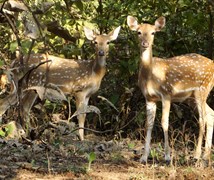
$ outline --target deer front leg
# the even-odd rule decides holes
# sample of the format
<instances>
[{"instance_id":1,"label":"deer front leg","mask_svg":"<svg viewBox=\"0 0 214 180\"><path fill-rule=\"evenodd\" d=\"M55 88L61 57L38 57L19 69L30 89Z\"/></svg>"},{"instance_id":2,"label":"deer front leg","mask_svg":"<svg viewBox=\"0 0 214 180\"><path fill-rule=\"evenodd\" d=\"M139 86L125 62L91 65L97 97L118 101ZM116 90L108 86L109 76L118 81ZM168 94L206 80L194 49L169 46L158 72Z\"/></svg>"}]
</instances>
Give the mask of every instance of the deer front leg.
<instances>
[{"instance_id":1,"label":"deer front leg","mask_svg":"<svg viewBox=\"0 0 214 180\"><path fill-rule=\"evenodd\" d=\"M146 123L147 129L146 138L145 140L144 153L140 159L140 162L143 163L147 163L147 161L150 150L151 135L154 123L156 111L156 104L155 102L151 102L147 101L146 103L147 119Z\"/></svg>"},{"instance_id":2,"label":"deer front leg","mask_svg":"<svg viewBox=\"0 0 214 180\"><path fill-rule=\"evenodd\" d=\"M167 99L162 99L162 120L161 122L164 134L164 144L165 156L165 160L167 164L169 164L171 160L170 153L171 152L169 144L168 135L169 118L170 109L171 101L169 98Z\"/></svg>"},{"instance_id":3,"label":"deer front leg","mask_svg":"<svg viewBox=\"0 0 214 180\"><path fill-rule=\"evenodd\" d=\"M78 94L80 95L76 96L76 110L81 112L86 110L88 104L89 98L82 94ZM77 116L79 127L80 128L84 128L85 121L86 115L87 114L83 114L81 113ZM85 140L84 139L84 129L79 129L79 136L81 141Z\"/></svg>"}]
</instances>

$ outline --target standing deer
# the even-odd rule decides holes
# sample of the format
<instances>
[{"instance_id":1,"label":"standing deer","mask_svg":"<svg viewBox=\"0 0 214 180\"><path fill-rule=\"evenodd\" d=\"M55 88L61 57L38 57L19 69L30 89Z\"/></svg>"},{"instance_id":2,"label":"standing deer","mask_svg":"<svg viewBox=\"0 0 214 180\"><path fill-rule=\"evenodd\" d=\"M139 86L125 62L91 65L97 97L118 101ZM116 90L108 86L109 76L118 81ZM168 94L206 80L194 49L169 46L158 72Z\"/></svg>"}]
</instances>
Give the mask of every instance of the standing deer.
<instances>
[{"instance_id":1,"label":"standing deer","mask_svg":"<svg viewBox=\"0 0 214 180\"><path fill-rule=\"evenodd\" d=\"M209 159L211 150L212 142L213 128L214 112L206 103L207 98L214 85L214 64L212 60L198 54L187 54L166 59L153 57L152 51L152 47L154 39L154 34L162 29L165 25L165 18L161 17L156 20L154 25L146 24L139 24L136 18L128 15L127 19L127 23L131 30L138 32L138 36L140 47L141 56L139 69L138 84L146 100L147 122L146 120L147 129L145 143L145 150L140 160L142 163L146 163L149 155L150 149L151 134L154 123L156 111L156 101L162 101L162 116L161 123L164 135L165 160L168 164L171 160L170 155L170 150L168 136L169 115L171 102L181 102L185 100L193 100L197 108L199 115L199 128L200 128L197 146L194 157L198 160L201 156L201 149L203 137L205 130L205 125L207 129L204 158Z\"/></svg>"},{"instance_id":2,"label":"standing deer","mask_svg":"<svg viewBox=\"0 0 214 180\"><path fill-rule=\"evenodd\" d=\"M44 61L51 60L34 70L30 73L28 78L26 77L25 83L22 89L25 89L23 97L23 109L24 117L29 116L29 112L38 96L38 95L35 91L30 89L35 89L39 87L43 87L47 88L46 97L48 92L48 86L61 92L65 95L70 95L75 97L76 103L76 109L79 110L87 107L89 99L91 95L98 91L101 81L105 74L106 70L106 58L108 54L109 50L109 43L117 38L120 30L120 26L108 34L99 35L90 29L85 27L84 30L87 39L94 42L96 50L96 58L94 61L90 60L79 60L67 59L45 54L31 54L28 61L24 60L28 67L39 63ZM10 104L14 104L15 95L11 95L1 100L0 99L1 104L0 109L0 116L4 113L10 105ZM80 128L84 128L86 114L79 114L77 117ZM84 140L84 131L83 129L79 129L80 140ZM51 99L55 99L55 97L51 97Z\"/></svg>"}]
</instances>

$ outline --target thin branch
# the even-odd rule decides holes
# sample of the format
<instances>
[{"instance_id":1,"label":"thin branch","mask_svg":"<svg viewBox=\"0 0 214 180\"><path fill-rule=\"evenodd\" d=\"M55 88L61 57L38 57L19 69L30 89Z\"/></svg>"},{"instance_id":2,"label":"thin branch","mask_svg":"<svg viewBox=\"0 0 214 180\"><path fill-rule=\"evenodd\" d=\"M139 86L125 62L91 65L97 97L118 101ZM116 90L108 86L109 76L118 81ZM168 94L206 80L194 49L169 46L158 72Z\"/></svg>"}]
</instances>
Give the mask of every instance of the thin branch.
<instances>
[{"instance_id":1,"label":"thin branch","mask_svg":"<svg viewBox=\"0 0 214 180\"><path fill-rule=\"evenodd\" d=\"M4 3L1 8L1 12L5 17L7 19L8 23L16 37L17 42L18 46L19 52L20 53L18 59L19 57L20 63L20 65L23 66L23 56L21 48L21 42L18 34L18 30L15 28L14 24L7 14L5 12L4 14L3 8L6 1L4 1Z\"/></svg>"},{"instance_id":2,"label":"thin branch","mask_svg":"<svg viewBox=\"0 0 214 180\"><path fill-rule=\"evenodd\" d=\"M18 81L22 82L23 79L27 76L29 76L32 71L36 69L40 66L46 63L51 62L51 60L47 60L43 62L41 62L37 65L33 67L25 73L21 79Z\"/></svg>"},{"instance_id":3,"label":"thin branch","mask_svg":"<svg viewBox=\"0 0 214 180\"><path fill-rule=\"evenodd\" d=\"M24 0L22 0L23 4L27 7L28 11L31 13L38 28L41 36L43 39L43 34L41 28L41 26L34 13L32 12L30 8L27 4L27 2L26 4Z\"/></svg>"},{"instance_id":4,"label":"thin branch","mask_svg":"<svg viewBox=\"0 0 214 180\"><path fill-rule=\"evenodd\" d=\"M2 5L0 11L1 12L3 12L3 8L7 0L5 0Z\"/></svg>"},{"instance_id":5,"label":"thin branch","mask_svg":"<svg viewBox=\"0 0 214 180\"><path fill-rule=\"evenodd\" d=\"M26 64L27 66L30 56L31 52L33 48L35 41L35 39L32 39L32 42L30 47L28 53L26 60Z\"/></svg>"}]
</instances>

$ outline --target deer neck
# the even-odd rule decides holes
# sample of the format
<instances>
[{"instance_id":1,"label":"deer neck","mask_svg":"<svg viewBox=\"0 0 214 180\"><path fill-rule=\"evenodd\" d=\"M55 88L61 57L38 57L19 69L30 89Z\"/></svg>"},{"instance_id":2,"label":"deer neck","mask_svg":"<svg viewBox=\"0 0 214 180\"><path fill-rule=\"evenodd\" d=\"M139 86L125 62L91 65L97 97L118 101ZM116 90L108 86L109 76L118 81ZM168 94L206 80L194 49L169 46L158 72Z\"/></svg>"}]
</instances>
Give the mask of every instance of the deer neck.
<instances>
[{"instance_id":1,"label":"deer neck","mask_svg":"<svg viewBox=\"0 0 214 180\"><path fill-rule=\"evenodd\" d=\"M153 61L152 58L153 60L152 55L152 47L153 46L149 47L146 49L142 49L141 52L142 50L141 54L140 69L140 73L143 73L143 77L146 79L148 79L150 77L152 70Z\"/></svg>"},{"instance_id":2,"label":"deer neck","mask_svg":"<svg viewBox=\"0 0 214 180\"><path fill-rule=\"evenodd\" d=\"M94 62L93 66L93 70L95 74L100 75L103 77L105 73L106 69L106 56L97 56L95 61Z\"/></svg>"}]
</instances>

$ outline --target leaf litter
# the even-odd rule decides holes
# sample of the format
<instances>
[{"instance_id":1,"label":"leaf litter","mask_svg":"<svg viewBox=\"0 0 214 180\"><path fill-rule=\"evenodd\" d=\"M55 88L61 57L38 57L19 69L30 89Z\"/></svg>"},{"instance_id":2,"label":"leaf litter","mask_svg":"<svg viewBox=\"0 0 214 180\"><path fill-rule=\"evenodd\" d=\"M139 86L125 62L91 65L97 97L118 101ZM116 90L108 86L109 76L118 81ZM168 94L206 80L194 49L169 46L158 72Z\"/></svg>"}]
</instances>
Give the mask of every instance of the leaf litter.
<instances>
[{"instance_id":1,"label":"leaf litter","mask_svg":"<svg viewBox=\"0 0 214 180\"><path fill-rule=\"evenodd\" d=\"M108 140L104 137L90 134L86 136L86 140L82 142L78 140L76 134L63 134L62 130L57 133L51 128L46 130L46 132L41 135L41 137L32 141L22 137L18 138L16 137L4 138L0 138L0 147L1 151L0 156L1 160L0 167L0 179L39 179L43 180L48 179L100 179L108 180L127 179L167 179L171 180L176 179L212 179L214 175L213 167L204 168L191 165L179 165L166 166L161 158L158 158L158 162L150 159L147 165L140 164L139 159L142 152L142 146L140 141L127 139L115 140ZM162 156L159 145L153 145L153 147L159 155L156 156ZM47 138L47 136L53 136L53 138Z\"/></svg>"}]
</instances>

